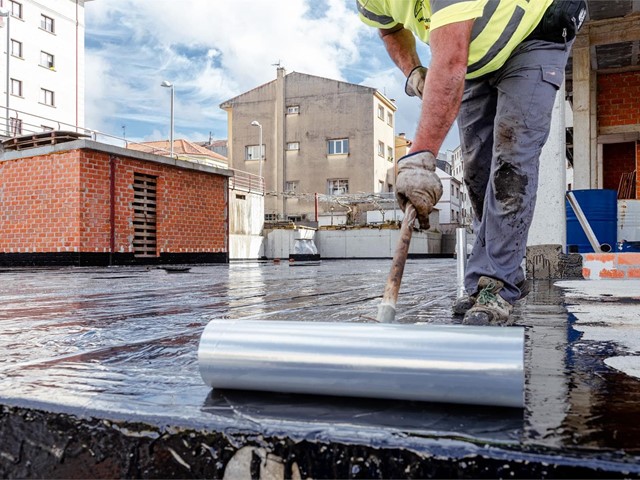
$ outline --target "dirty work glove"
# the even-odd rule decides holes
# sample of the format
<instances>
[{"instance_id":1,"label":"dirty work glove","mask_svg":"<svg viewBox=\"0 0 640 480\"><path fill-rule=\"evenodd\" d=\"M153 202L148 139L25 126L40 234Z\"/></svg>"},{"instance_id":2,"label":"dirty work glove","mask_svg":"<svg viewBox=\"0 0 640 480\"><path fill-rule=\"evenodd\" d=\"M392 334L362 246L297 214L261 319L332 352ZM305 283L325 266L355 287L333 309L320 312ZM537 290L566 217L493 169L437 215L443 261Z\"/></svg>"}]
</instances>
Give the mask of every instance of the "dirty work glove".
<instances>
[{"instance_id":1,"label":"dirty work glove","mask_svg":"<svg viewBox=\"0 0 640 480\"><path fill-rule=\"evenodd\" d=\"M396 195L403 212L408 201L415 207L420 227L425 230L429 228L429 215L441 197L443 191L441 182L435 171L436 165L436 159L431 151L419 151L403 157L398 160L398 170L396 184Z\"/></svg>"},{"instance_id":2,"label":"dirty work glove","mask_svg":"<svg viewBox=\"0 0 640 480\"><path fill-rule=\"evenodd\" d=\"M425 80L427 72L427 68L422 66L418 66L413 69L408 76L405 85L405 93L409 96L416 96L422 98Z\"/></svg>"}]
</instances>

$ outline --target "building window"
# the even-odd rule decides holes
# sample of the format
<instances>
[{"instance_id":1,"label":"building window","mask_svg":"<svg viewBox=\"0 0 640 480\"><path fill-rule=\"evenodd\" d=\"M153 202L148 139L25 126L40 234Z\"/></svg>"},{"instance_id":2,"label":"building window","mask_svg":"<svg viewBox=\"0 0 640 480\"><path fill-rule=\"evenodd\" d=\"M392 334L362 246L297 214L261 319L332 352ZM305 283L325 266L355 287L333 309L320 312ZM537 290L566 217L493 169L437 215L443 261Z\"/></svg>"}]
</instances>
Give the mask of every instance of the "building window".
<instances>
[{"instance_id":1,"label":"building window","mask_svg":"<svg viewBox=\"0 0 640 480\"><path fill-rule=\"evenodd\" d=\"M264 216L266 222L274 222L278 220L278 214L270 213L266 214Z\"/></svg>"},{"instance_id":2,"label":"building window","mask_svg":"<svg viewBox=\"0 0 640 480\"><path fill-rule=\"evenodd\" d=\"M387 160L391 162L395 161L394 160L394 155L393 148L390 146L388 146L387 149Z\"/></svg>"},{"instance_id":3,"label":"building window","mask_svg":"<svg viewBox=\"0 0 640 480\"><path fill-rule=\"evenodd\" d=\"M299 114L300 112L300 106L298 105L287 106L287 113L288 115Z\"/></svg>"},{"instance_id":4,"label":"building window","mask_svg":"<svg viewBox=\"0 0 640 480\"><path fill-rule=\"evenodd\" d=\"M289 181L285 182L285 193L295 193L298 191L298 187L299 183L298 181Z\"/></svg>"},{"instance_id":5,"label":"building window","mask_svg":"<svg viewBox=\"0 0 640 480\"><path fill-rule=\"evenodd\" d=\"M21 80L13 79L12 77L11 82L11 95L22 97L22 93L23 91L22 86L22 82Z\"/></svg>"},{"instance_id":6,"label":"building window","mask_svg":"<svg viewBox=\"0 0 640 480\"><path fill-rule=\"evenodd\" d=\"M43 51L41 51L40 62L40 66L42 66L49 69L53 69L55 65L54 62L54 57L53 55Z\"/></svg>"},{"instance_id":7,"label":"building window","mask_svg":"<svg viewBox=\"0 0 640 480\"><path fill-rule=\"evenodd\" d=\"M378 193L383 193L384 191L385 186L385 182L381 180L379 180L378 185Z\"/></svg>"},{"instance_id":8,"label":"building window","mask_svg":"<svg viewBox=\"0 0 640 480\"><path fill-rule=\"evenodd\" d=\"M44 15L41 15L41 29L42 29L48 32L53 33L55 32L55 24L54 19Z\"/></svg>"},{"instance_id":9,"label":"building window","mask_svg":"<svg viewBox=\"0 0 640 480\"><path fill-rule=\"evenodd\" d=\"M385 150L385 146L383 142L379 140L378 145L378 156L383 157L384 157Z\"/></svg>"},{"instance_id":10,"label":"building window","mask_svg":"<svg viewBox=\"0 0 640 480\"><path fill-rule=\"evenodd\" d=\"M55 93L52 91L42 88L41 90L41 94L40 103L51 106L55 106Z\"/></svg>"},{"instance_id":11,"label":"building window","mask_svg":"<svg viewBox=\"0 0 640 480\"><path fill-rule=\"evenodd\" d=\"M298 142L288 142L287 145L287 150L290 151L295 151L300 150L300 143Z\"/></svg>"},{"instance_id":12,"label":"building window","mask_svg":"<svg viewBox=\"0 0 640 480\"><path fill-rule=\"evenodd\" d=\"M10 127L11 135L13 136L22 135L23 131L22 130L22 120L15 117L11 117L10 120Z\"/></svg>"},{"instance_id":13,"label":"building window","mask_svg":"<svg viewBox=\"0 0 640 480\"><path fill-rule=\"evenodd\" d=\"M348 179L335 179L327 181L327 195L340 195L349 193L349 183Z\"/></svg>"},{"instance_id":14,"label":"building window","mask_svg":"<svg viewBox=\"0 0 640 480\"><path fill-rule=\"evenodd\" d=\"M10 5L11 15L18 18L22 19L23 17L23 11L22 4L16 1L12 0L10 0Z\"/></svg>"},{"instance_id":15,"label":"building window","mask_svg":"<svg viewBox=\"0 0 640 480\"><path fill-rule=\"evenodd\" d=\"M328 141L328 155L349 154L349 139L333 139Z\"/></svg>"},{"instance_id":16,"label":"building window","mask_svg":"<svg viewBox=\"0 0 640 480\"><path fill-rule=\"evenodd\" d=\"M23 46L22 42L12 39L11 42L11 55L19 58L23 58Z\"/></svg>"},{"instance_id":17,"label":"building window","mask_svg":"<svg viewBox=\"0 0 640 480\"><path fill-rule=\"evenodd\" d=\"M384 108L382 105L379 105L378 108L378 118L382 120L384 120L385 109Z\"/></svg>"},{"instance_id":18,"label":"building window","mask_svg":"<svg viewBox=\"0 0 640 480\"><path fill-rule=\"evenodd\" d=\"M387 117L387 123L389 126L393 126L393 114L390 112L388 112Z\"/></svg>"},{"instance_id":19,"label":"building window","mask_svg":"<svg viewBox=\"0 0 640 480\"><path fill-rule=\"evenodd\" d=\"M261 156L261 152L264 158L265 145L263 144L261 149L259 145L249 145L245 147L245 160L260 160Z\"/></svg>"}]
</instances>

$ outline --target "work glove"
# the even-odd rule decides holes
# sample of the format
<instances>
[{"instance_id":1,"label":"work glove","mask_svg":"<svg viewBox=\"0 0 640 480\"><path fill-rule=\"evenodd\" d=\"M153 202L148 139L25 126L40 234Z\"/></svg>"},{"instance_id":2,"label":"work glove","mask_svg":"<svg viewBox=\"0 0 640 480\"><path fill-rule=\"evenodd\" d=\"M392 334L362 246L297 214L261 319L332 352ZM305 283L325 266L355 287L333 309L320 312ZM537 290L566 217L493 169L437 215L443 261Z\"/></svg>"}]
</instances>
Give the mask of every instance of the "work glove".
<instances>
[{"instance_id":1,"label":"work glove","mask_svg":"<svg viewBox=\"0 0 640 480\"><path fill-rule=\"evenodd\" d=\"M403 212L408 202L415 206L420 227L425 230L429 228L429 215L441 197L443 192L442 184L436 172L436 159L431 151L419 151L400 158L398 162L398 170L396 182L396 195Z\"/></svg>"},{"instance_id":2,"label":"work glove","mask_svg":"<svg viewBox=\"0 0 640 480\"><path fill-rule=\"evenodd\" d=\"M427 72L427 68L422 66L418 66L411 70L411 71L407 78L405 85L405 93L409 96L416 96L422 99L423 93L425 80Z\"/></svg>"}]
</instances>

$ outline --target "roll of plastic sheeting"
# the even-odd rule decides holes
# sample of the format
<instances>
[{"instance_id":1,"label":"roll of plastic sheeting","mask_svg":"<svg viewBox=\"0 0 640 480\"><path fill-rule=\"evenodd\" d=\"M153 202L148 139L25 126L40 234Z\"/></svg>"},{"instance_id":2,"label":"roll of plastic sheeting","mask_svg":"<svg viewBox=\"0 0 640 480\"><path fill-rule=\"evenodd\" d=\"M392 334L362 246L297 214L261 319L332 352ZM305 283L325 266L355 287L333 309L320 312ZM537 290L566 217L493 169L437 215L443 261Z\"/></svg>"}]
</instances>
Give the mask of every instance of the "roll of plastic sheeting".
<instances>
[{"instance_id":1,"label":"roll of plastic sheeting","mask_svg":"<svg viewBox=\"0 0 640 480\"><path fill-rule=\"evenodd\" d=\"M206 327L201 337L198 354L200 373L205 383L213 388L361 397L514 407L524 407L524 328L512 327L405 324L383 324L241 320L213 320Z\"/></svg>"}]
</instances>

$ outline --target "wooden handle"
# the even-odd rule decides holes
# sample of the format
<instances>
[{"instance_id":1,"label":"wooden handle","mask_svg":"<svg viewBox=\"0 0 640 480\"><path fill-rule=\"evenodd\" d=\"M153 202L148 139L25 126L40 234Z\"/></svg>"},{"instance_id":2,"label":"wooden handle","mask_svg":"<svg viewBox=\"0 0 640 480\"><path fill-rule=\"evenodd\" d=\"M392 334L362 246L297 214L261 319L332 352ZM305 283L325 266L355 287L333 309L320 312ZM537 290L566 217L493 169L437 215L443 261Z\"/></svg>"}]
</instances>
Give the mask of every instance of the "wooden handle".
<instances>
[{"instance_id":1,"label":"wooden handle","mask_svg":"<svg viewBox=\"0 0 640 480\"><path fill-rule=\"evenodd\" d=\"M378 312L378 321L384 322L388 322L392 321L395 314L395 308L410 244L413 229L413 225L416 219L416 211L412 204L408 204L405 210L405 214L400 231L400 237L394 255L390 272L386 284L381 305Z\"/></svg>"}]
</instances>

